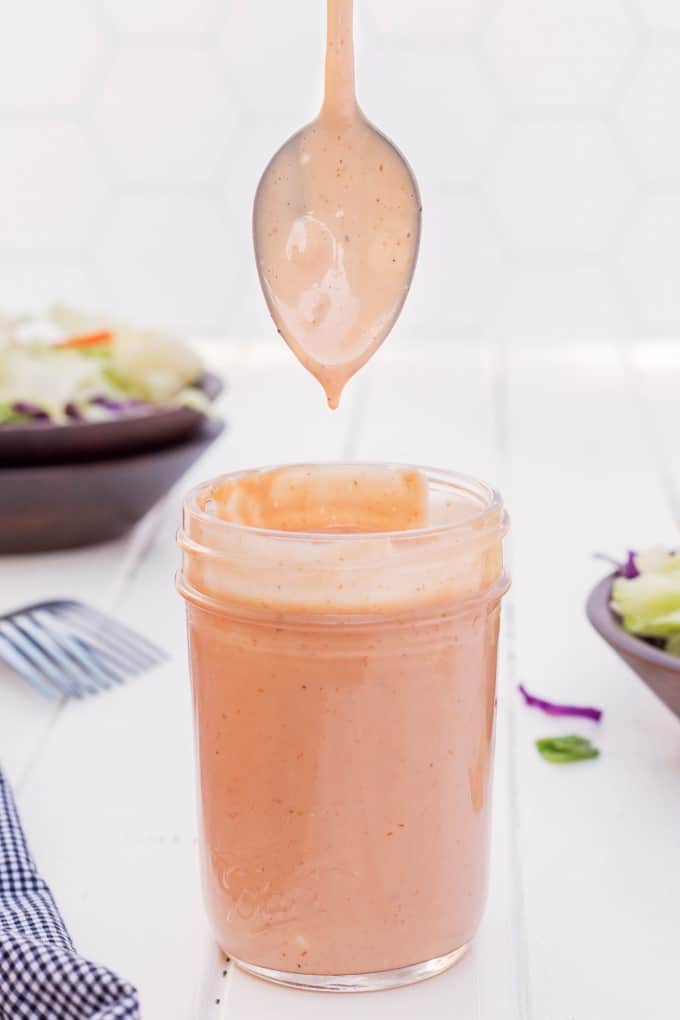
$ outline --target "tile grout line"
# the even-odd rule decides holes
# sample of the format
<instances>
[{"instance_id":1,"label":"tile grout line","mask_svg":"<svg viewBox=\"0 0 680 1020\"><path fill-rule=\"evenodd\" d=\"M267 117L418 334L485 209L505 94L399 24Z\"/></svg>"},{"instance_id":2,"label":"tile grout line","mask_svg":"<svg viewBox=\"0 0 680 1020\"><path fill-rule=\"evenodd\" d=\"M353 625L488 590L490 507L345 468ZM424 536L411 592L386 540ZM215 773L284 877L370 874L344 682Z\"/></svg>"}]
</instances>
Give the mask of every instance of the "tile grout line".
<instances>
[{"instance_id":1,"label":"tile grout line","mask_svg":"<svg viewBox=\"0 0 680 1020\"><path fill-rule=\"evenodd\" d=\"M121 568L111 586L104 601L106 610L114 610L121 600L124 590L153 544L155 533L148 524L150 517L155 523L165 509L165 499L159 505L153 508L133 532L127 545ZM15 792L19 796L45 751L51 736L68 709L70 699L62 698L49 718L18 776L15 786Z\"/></svg>"},{"instance_id":2,"label":"tile grout line","mask_svg":"<svg viewBox=\"0 0 680 1020\"><path fill-rule=\"evenodd\" d=\"M115 610L129 581L153 544L155 532L148 523L151 518L154 524L165 509L165 501L161 501L159 505L153 508L133 532L126 546L121 568L110 587L104 602L105 610ZM14 788L18 798L25 786L29 781L32 773L41 759L51 737L69 707L70 699L62 698L53 711L18 775Z\"/></svg>"},{"instance_id":3,"label":"tile grout line","mask_svg":"<svg viewBox=\"0 0 680 1020\"><path fill-rule=\"evenodd\" d=\"M235 966L230 958L225 957L222 962L222 986L223 992L220 1013L220 1017L224 1020L229 1017L231 1011L230 1006L231 991L233 983L233 978Z\"/></svg>"},{"instance_id":4,"label":"tile grout line","mask_svg":"<svg viewBox=\"0 0 680 1020\"><path fill-rule=\"evenodd\" d=\"M113 613L121 603L129 585L134 582L134 578L147 557L153 549L162 523L169 512L170 502L169 493L158 502L132 530L126 541L121 564L102 601L104 610ZM19 796L45 751L46 745L68 708L70 699L64 698L55 707L22 767L14 786L15 792ZM248 361L252 360L252 350L248 350Z\"/></svg>"},{"instance_id":5,"label":"tile grout line","mask_svg":"<svg viewBox=\"0 0 680 1020\"><path fill-rule=\"evenodd\" d=\"M178 487L174 487L152 508L133 530L119 571L109 590L107 597L107 607L113 611L121 604L127 588L133 583L137 574L148 556L154 548L163 523L169 514L173 495ZM255 356L253 345L248 345L243 364L244 369L251 365Z\"/></svg>"},{"instance_id":6,"label":"tile grout line","mask_svg":"<svg viewBox=\"0 0 680 1020\"><path fill-rule=\"evenodd\" d=\"M360 380L353 397L351 410L343 442L342 453L343 459L350 461L356 459L359 453L363 428L371 385L372 375L369 373ZM230 1014L229 1002L235 968L233 962L227 958L221 962L222 972L220 979L223 983L224 992L221 1005L220 1016L225 1020Z\"/></svg>"},{"instance_id":7,"label":"tile grout line","mask_svg":"<svg viewBox=\"0 0 680 1020\"><path fill-rule=\"evenodd\" d=\"M133 531L126 549L120 569L109 590L106 598L107 608L114 612L123 599L127 588L134 580L136 574L155 544L160 525L169 511L169 501L166 495L147 514Z\"/></svg>"},{"instance_id":8,"label":"tile grout line","mask_svg":"<svg viewBox=\"0 0 680 1020\"><path fill-rule=\"evenodd\" d=\"M638 416L641 435L647 448L650 459L656 466L659 480L667 504L676 523L680 526L680 492L679 481L672 468L672 461L668 454L666 443L662 439L647 393L647 386L643 370L634 363L634 348L630 342L619 340L615 346L623 372L625 385L630 394Z\"/></svg>"},{"instance_id":9,"label":"tile grout line","mask_svg":"<svg viewBox=\"0 0 680 1020\"><path fill-rule=\"evenodd\" d=\"M515 717L512 707L512 700L508 697L505 709L508 774L507 788L510 811L510 836L511 870L516 879L512 889L513 914L519 930L514 957L518 1016L524 1020L531 1020L533 1013L531 1002L527 917L525 907L525 888L521 857L519 834L521 822ZM500 341L489 348L491 380L495 421L495 439L500 468L502 488L510 490L512 471L508 353L504 343ZM516 675L517 657L517 635L514 599L511 588L503 611L505 640L503 644L503 664L507 673L506 685ZM507 557L510 568L514 565L513 548L511 543Z\"/></svg>"},{"instance_id":10,"label":"tile grout line","mask_svg":"<svg viewBox=\"0 0 680 1020\"><path fill-rule=\"evenodd\" d=\"M204 1020L210 1010L220 1006L214 1017L227 1018L230 1014L230 1003L234 972L236 968L230 958L223 956L214 939L212 943L217 958L206 967L205 971L197 980L195 986L195 994L199 997L204 1014L191 1020ZM257 348L251 343L247 347L239 370L244 374L255 366L257 358ZM154 540L152 539L141 552L139 557L128 577L128 581L133 581L136 573L148 553L153 548ZM228 390L231 391L233 380L228 380Z\"/></svg>"},{"instance_id":11,"label":"tile grout line","mask_svg":"<svg viewBox=\"0 0 680 1020\"><path fill-rule=\"evenodd\" d=\"M66 698L62 698L55 706L54 710L36 739L32 750L18 773L14 786L14 791L19 802L21 792L31 775L40 758L51 735L62 717L68 702Z\"/></svg>"},{"instance_id":12,"label":"tile grout line","mask_svg":"<svg viewBox=\"0 0 680 1020\"><path fill-rule=\"evenodd\" d=\"M357 459L361 445L361 441L368 403L368 398L372 383L372 373L368 372L359 382L354 393L350 415L343 443L343 459L351 461Z\"/></svg>"}]
</instances>

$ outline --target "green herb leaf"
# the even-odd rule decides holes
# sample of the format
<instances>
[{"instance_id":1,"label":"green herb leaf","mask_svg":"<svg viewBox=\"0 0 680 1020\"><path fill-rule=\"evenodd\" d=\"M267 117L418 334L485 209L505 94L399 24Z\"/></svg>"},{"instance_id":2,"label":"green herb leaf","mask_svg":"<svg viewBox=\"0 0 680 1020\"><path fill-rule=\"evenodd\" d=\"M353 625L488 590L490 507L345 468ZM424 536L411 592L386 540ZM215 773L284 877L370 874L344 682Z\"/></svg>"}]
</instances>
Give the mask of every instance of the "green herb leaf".
<instances>
[{"instance_id":1,"label":"green herb leaf","mask_svg":"<svg viewBox=\"0 0 680 1020\"><path fill-rule=\"evenodd\" d=\"M670 637L669 637L666 643L665 650L668 654L680 657L680 634L676 634Z\"/></svg>"},{"instance_id":2,"label":"green herb leaf","mask_svg":"<svg viewBox=\"0 0 680 1020\"><path fill-rule=\"evenodd\" d=\"M594 747L588 739L575 735L549 738L543 738L536 741L536 747L544 759L552 763L561 764L566 764L598 757L600 753L598 749Z\"/></svg>"},{"instance_id":3,"label":"green herb leaf","mask_svg":"<svg viewBox=\"0 0 680 1020\"><path fill-rule=\"evenodd\" d=\"M0 402L0 425L5 424L11 424L30 420L30 415L20 413L13 410L11 404L4 402Z\"/></svg>"}]
</instances>

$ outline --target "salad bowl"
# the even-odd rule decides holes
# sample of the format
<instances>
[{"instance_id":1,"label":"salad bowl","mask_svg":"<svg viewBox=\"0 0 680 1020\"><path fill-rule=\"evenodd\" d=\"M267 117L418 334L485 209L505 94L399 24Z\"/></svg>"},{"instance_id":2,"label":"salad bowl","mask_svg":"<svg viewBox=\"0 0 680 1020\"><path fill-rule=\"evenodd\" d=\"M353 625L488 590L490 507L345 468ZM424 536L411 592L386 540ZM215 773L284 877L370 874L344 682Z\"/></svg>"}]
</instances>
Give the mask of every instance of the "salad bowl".
<instances>
[{"instance_id":1,"label":"salad bowl","mask_svg":"<svg viewBox=\"0 0 680 1020\"><path fill-rule=\"evenodd\" d=\"M13 467L77 462L119 456L170 445L197 433L205 419L205 414L200 410L189 407L146 407L138 413L127 413L99 421L74 421L67 424L56 424L40 420L24 424L6 424L0 427L0 467ZM203 373L194 386L212 403L224 389L221 380L212 373Z\"/></svg>"},{"instance_id":2,"label":"salad bowl","mask_svg":"<svg viewBox=\"0 0 680 1020\"><path fill-rule=\"evenodd\" d=\"M121 537L157 503L222 432L225 424L221 421L203 418L198 427L181 441L151 450L143 450L124 456L110 456L73 463L38 464L30 466L0 468L0 554L31 553L85 546Z\"/></svg>"},{"instance_id":3,"label":"salad bowl","mask_svg":"<svg viewBox=\"0 0 680 1020\"><path fill-rule=\"evenodd\" d=\"M587 600L586 613L591 624L617 654L626 662L669 709L680 719L680 658L667 652L626 631L611 607L612 589L616 575L612 574L597 584Z\"/></svg>"},{"instance_id":4,"label":"salad bowl","mask_svg":"<svg viewBox=\"0 0 680 1020\"><path fill-rule=\"evenodd\" d=\"M219 379L206 371L198 354L185 342L165 332L112 323L57 305L42 319L0 319L0 468L85 461L131 454L176 443L198 431L211 412L211 404L223 389Z\"/></svg>"}]
</instances>

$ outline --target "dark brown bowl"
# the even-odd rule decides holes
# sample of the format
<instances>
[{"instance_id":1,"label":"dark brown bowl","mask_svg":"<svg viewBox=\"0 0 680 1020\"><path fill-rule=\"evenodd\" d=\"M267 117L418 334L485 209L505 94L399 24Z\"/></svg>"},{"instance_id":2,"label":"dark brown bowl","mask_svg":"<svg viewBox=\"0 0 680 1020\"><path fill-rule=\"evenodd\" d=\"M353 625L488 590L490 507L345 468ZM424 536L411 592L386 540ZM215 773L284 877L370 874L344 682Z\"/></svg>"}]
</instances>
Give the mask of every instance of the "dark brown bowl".
<instances>
[{"instance_id":1,"label":"dark brown bowl","mask_svg":"<svg viewBox=\"0 0 680 1020\"><path fill-rule=\"evenodd\" d=\"M610 606L614 574L600 582L592 591L587 601L586 612L591 624L605 640L653 691L676 716L680 717L680 659L670 655L625 631Z\"/></svg>"},{"instance_id":2,"label":"dark brown bowl","mask_svg":"<svg viewBox=\"0 0 680 1020\"><path fill-rule=\"evenodd\" d=\"M173 444L199 431L205 416L188 408L179 407L159 410L104 422L75 422L64 425L41 424L9 425L0 426L0 468L43 464L70 463L125 455ZM205 373L199 381L200 387L211 401L216 399L223 387L221 380L213 374Z\"/></svg>"},{"instance_id":3,"label":"dark brown bowl","mask_svg":"<svg viewBox=\"0 0 680 1020\"><path fill-rule=\"evenodd\" d=\"M84 546L118 538L128 530L163 496L224 429L224 422L202 418L201 429L182 441L154 451L79 463L0 468L0 554L29 553Z\"/></svg>"}]
</instances>

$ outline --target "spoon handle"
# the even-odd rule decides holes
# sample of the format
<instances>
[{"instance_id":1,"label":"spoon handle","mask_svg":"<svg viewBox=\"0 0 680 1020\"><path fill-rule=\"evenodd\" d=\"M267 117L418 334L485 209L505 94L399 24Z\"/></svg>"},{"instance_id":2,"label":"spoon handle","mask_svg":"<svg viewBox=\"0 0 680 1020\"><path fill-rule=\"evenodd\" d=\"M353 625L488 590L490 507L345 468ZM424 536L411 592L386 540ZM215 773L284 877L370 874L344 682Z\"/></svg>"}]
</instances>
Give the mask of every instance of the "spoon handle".
<instances>
[{"instance_id":1,"label":"spoon handle","mask_svg":"<svg viewBox=\"0 0 680 1020\"><path fill-rule=\"evenodd\" d=\"M324 113L347 119L354 117L356 106L353 36L353 0L327 0L327 32L324 99L323 106Z\"/></svg>"}]
</instances>

